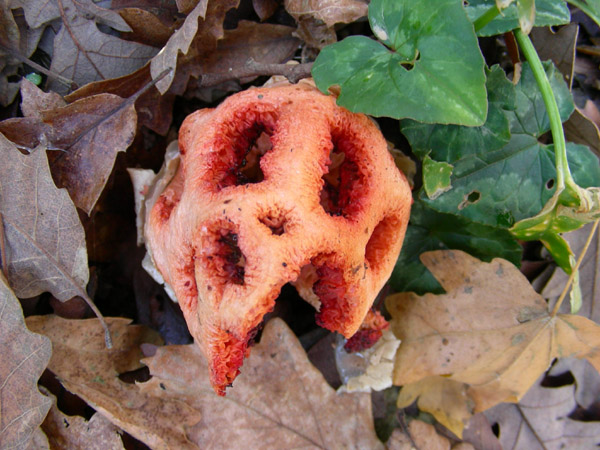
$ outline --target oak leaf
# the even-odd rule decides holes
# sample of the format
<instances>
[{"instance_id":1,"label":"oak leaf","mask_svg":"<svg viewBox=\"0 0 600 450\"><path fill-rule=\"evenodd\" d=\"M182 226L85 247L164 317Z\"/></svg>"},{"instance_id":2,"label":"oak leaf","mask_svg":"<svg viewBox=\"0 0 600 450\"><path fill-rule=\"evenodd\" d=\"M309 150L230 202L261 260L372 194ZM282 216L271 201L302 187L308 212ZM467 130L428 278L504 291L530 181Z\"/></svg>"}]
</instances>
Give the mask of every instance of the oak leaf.
<instances>
[{"instance_id":1,"label":"oak leaf","mask_svg":"<svg viewBox=\"0 0 600 450\"><path fill-rule=\"evenodd\" d=\"M446 294L437 296L430 294L421 297L411 293L396 294L386 299L386 305L393 318L390 326L402 343L395 357L394 384L407 385L435 375L470 385L467 391L475 412L482 411L502 402L516 402L521 398L556 357L569 357L586 358L596 369L600 370L600 326L581 316L559 314L554 316L548 313L546 302L533 290L524 276L510 262L496 258L490 263L484 263L461 251L436 251L422 254L421 259L446 290Z\"/></svg>"},{"instance_id":2,"label":"oak leaf","mask_svg":"<svg viewBox=\"0 0 600 450\"><path fill-rule=\"evenodd\" d=\"M50 316L28 318L29 326L49 336L53 342L55 354L48 367L59 376L66 388L80 396L113 422L154 449L241 448L286 448L302 446L320 448L382 448L374 433L369 394L337 394L309 362L299 342L290 329L279 318L269 322L263 332L261 343L255 346L251 356L245 362L240 376L225 398L217 396L210 386L206 361L195 345L158 347L154 356L144 360L153 376L148 382L129 385L119 380L118 374L139 367L139 354L136 348L142 339L130 337L141 334L140 327L128 326L123 319L108 319L115 341L113 351L103 350L103 332L97 321L68 321Z\"/></svg>"},{"instance_id":3,"label":"oak leaf","mask_svg":"<svg viewBox=\"0 0 600 450\"><path fill-rule=\"evenodd\" d=\"M331 28L337 23L351 23L367 15L368 6L367 2L359 0L294 0L285 0L285 8L288 13L298 21L300 21L308 16L324 23L327 27Z\"/></svg>"},{"instance_id":4,"label":"oak leaf","mask_svg":"<svg viewBox=\"0 0 600 450\"><path fill-rule=\"evenodd\" d=\"M137 118L134 106L116 95L108 94L100 94L84 98L65 106L39 111L32 117L9 119L0 123L0 131L18 145L31 151L40 144L47 145L50 150L58 150L50 154L49 158L53 176L58 185L66 188L77 206L89 214L100 196L112 170L117 153L126 150L132 142L136 132Z\"/></svg>"},{"instance_id":5,"label":"oak leaf","mask_svg":"<svg viewBox=\"0 0 600 450\"><path fill-rule=\"evenodd\" d=\"M574 395L574 385L567 385L556 388L546 388L537 383L517 404L503 404L495 407L485 413L491 423L496 423L499 427L499 439L504 450L520 449L572 449L595 448L600 442L600 428L597 422L587 422L577 421L569 418L569 414L573 412L576 406Z\"/></svg>"},{"instance_id":6,"label":"oak leaf","mask_svg":"<svg viewBox=\"0 0 600 450\"><path fill-rule=\"evenodd\" d=\"M0 213L2 217L6 247L8 281L18 297L28 298L49 290L60 301L65 301L77 295L86 296L85 287L89 278L85 237L76 209L66 190L56 188L49 170L45 149L41 147L29 155L24 155L0 133L0 160L4 162L0 166Z\"/></svg>"},{"instance_id":7,"label":"oak leaf","mask_svg":"<svg viewBox=\"0 0 600 450\"><path fill-rule=\"evenodd\" d=\"M7 284L2 274L0 274L0 353L2 360L0 367L0 448L5 449L28 448L51 405L50 399L42 395L38 389L37 383L48 362L52 350L50 342L46 337L30 332L25 325L22 311L19 302Z\"/></svg>"}]
</instances>

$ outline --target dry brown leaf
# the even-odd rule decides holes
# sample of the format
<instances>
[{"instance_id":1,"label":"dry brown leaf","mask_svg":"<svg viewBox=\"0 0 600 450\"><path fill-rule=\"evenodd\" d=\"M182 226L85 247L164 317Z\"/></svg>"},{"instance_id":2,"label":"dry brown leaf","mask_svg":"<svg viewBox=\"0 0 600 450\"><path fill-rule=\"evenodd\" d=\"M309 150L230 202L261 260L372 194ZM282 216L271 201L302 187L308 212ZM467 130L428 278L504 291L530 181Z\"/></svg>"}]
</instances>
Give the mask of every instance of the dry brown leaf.
<instances>
[{"instance_id":1,"label":"dry brown leaf","mask_svg":"<svg viewBox=\"0 0 600 450\"><path fill-rule=\"evenodd\" d=\"M185 55L189 50L193 40L198 33L199 19L204 19L206 15L209 0L201 0L188 14L182 26L171 36L166 44L152 60L150 68L152 78L155 79L166 69L172 69L171 72L156 84L157 89L163 94L167 92L174 79L176 71L179 52Z\"/></svg>"},{"instance_id":2,"label":"dry brown leaf","mask_svg":"<svg viewBox=\"0 0 600 450\"><path fill-rule=\"evenodd\" d=\"M58 151L50 154L49 158L53 176L58 185L66 188L77 206L89 214L99 198L112 170L117 153L126 150L133 140L136 131L137 117L133 104L129 104L120 97L110 94L100 94L84 98L66 106L40 112L40 118L33 121L29 118L10 119L0 123L0 131L20 146L31 149L41 144Z\"/></svg>"},{"instance_id":3,"label":"dry brown leaf","mask_svg":"<svg viewBox=\"0 0 600 450\"><path fill-rule=\"evenodd\" d=\"M570 372L575 380L575 397L577 404L586 409L591 407L595 403L600 401L600 375L588 361L571 358L561 358L554 364L549 372L550 376L558 376L562 375L566 372Z\"/></svg>"},{"instance_id":4,"label":"dry brown leaf","mask_svg":"<svg viewBox=\"0 0 600 450\"><path fill-rule=\"evenodd\" d=\"M58 93L50 92L46 93L25 78L21 80L20 90L21 94L21 110L23 113L24 117L39 119L42 118L41 112L45 110L59 108L67 105L65 101Z\"/></svg>"},{"instance_id":5,"label":"dry brown leaf","mask_svg":"<svg viewBox=\"0 0 600 450\"><path fill-rule=\"evenodd\" d=\"M556 33L550 27L537 27L532 29L530 36L540 57L544 61L551 59L565 78L569 87L572 83L577 39L579 27L577 23L572 23L560 28Z\"/></svg>"},{"instance_id":6,"label":"dry brown leaf","mask_svg":"<svg viewBox=\"0 0 600 450\"><path fill-rule=\"evenodd\" d=\"M600 253L600 243L599 234L597 231L592 240L589 248L583 259L579 269L581 284L582 304L578 314L588 318L600 324L600 261L598 260ZM553 307L561 293L568 279L568 275L557 267L546 285L542 290L541 295L549 300L550 307ZM563 235L576 257L580 256L590 232L593 224L589 224L577 230ZM570 307L569 302L563 302L559 311L566 313L570 312Z\"/></svg>"},{"instance_id":7,"label":"dry brown leaf","mask_svg":"<svg viewBox=\"0 0 600 450\"><path fill-rule=\"evenodd\" d=\"M576 406L573 394L574 386L568 385L556 388L545 388L537 383L521 400L518 404L503 404L495 407L485 413L491 423L498 423L500 431L499 437L503 450L522 449L534 450L541 449L576 449L595 448L600 442L600 427L598 422L584 422L572 420L568 416L574 410Z\"/></svg>"},{"instance_id":8,"label":"dry brown leaf","mask_svg":"<svg viewBox=\"0 0 600 450\"><path fill-rule=\"evenodd\" d=\"M462 435L463 428L469 421L473 415L473 405L467 394L468 385L438 376L431 376L405 386L400 391L397 403L398 408L406 408L418 399L418 406L420 410L431 414L443 425L458 436Z\"/></svg>"},{"instance_id":9,"label":"dry brown leaf","mask_svg":"<svg viewBox=\"0 0 600 450\"><path fill-rule=\"evenodd\" d=\"M35 432L42 422L51 405L51 400L43 396L38 390L37 383L48 362L52 351L50 341L46 338L31 332L26 327L19 302L7 284L2 274L0 274L0 353L2 360L0 367L0 449L19 449L28 448Z\"/></svg>"},{"instance_id":10,"label":"dry brown leaf","mask_svg":"<svg viewBox=\"0 0 600 450\"><path fill-rule=\"evenodd\" d=\"M97 412L87 422L82 416L68 416L62 413L56 405L56 398L49 392L42 388L46 396L52 399L52 406L42 425L42 429L46 435L53 450L124 450L123 444L120 435L120 431L107 419Z\"/></svg>"},{"instance_id":11,"label":"dry brown leaf","mask_svg":"<svg viewBox=\"0 0 600 450\"><path fill-rule=\"evenodd\" d=\"M176 96L169 92L162 96L156 88L151 88L143 94L136 100L135 105L139 125L143 125L164 136L168 131L172 121L173 102ZM123 77L90 83L66 96L65 99L70 102L94 95L106 93L117 95L123 98L131 97L141 88L151 82L150 67L148 64L132 73Z\"/></svg>"},{"instance_id":12,"label":"dry brown leaf","mask_svg":"<svg viewBox=\"0 0 600 450\"><path fill-rule=\"evenodd\" d=\"M573 113L564 125L565 137L569 141L588 146L600 157L600 134L598 128L598 124L600 124L600 114L593 101L588 99L583 110L577 107Z\"/></svg>"},{"instance_id":13,"label":"dry brown leaf","mask_svg":"<svg viewBox=\"0 0 600 450\"><path fill-rule=\"evenodd\" d=\"M260 20L263 21L267 19L273 15L279 6L278 0L252 0L253 7Z\"/></svg>"},{"instance_id":14,"label":"dry brown leaf","mask_svg":"<svg viewBox=\"0 0 600 450\"><path fill-rule=\"evenodd\" d=\"M434 426L419 420L412 420L408 426L408 434L399 429L395 429L387 443L387 450L413 450L417 449L438 450L450 450L450 443L448 439L437 434Z\"/></svg>"},{"instance_id":15,"label":"dry brown leaf","mask_svg":"<svg viewBox=\"0 0 600 450\"><path fill-rule=\"evenodd\" d=\"M420 297L412 293L396 294L386 299L386 305L393 317L391 328L402 343L397 353L394 374L394 384L406 385L436 374L470 385L467 394L474 401L474 412L482 411L501 402L518 401L549 366L554 357L570 357L587 358L596 369L600 369L600 326L581 316L559 314L555 317L549 316L546 303L532 288L524 276L508 261L496 258L490 263L484 263L461 251L437 251L424 253L420 258L448 293L437 296L430 294Z\"/></svg>"},{"instance_id":16,"label":"dry brown leaf","mask_svg":"<svg viewBox=\"0 0 600 450\"><path fill-rule=\"evenodd\" d=\"M351 23L362 17L367 15L368 6L367 2L359 0L285 0L285 8L289 14L299 22L308 16L324 23L329 28L333 27L336 23Z\"/></svg>"},{"instance_id":17,"label":"dry brown leaf","mask_svg":"<svg viewBox=\"0 0 600 450\"><path fill-rule=\"evenodd\" d=\"M96 21L124 31L131 30L124 20L116 12L97 7L89 0L82 1L66 0L56 0L62 20L62 26L54 40L54 49L50 70L68 79L72 80L80 86L95 81L120 77L135 71L147 63L158 52L155 48L145 45L120 39L114 36L101 32L98 28ZM68 90L64 85L50 79L49 88L61 94L66 94Z\"/></svg>"},{"instance_id":18,"label":"dry brown leaf","mask_svg":"<svg viewBox=\"0 0 600 450\"><path fill-rule=\"evenodd\" d=\"M494 433L492 427L484 413L478 413L473 416L466 427L463 433L463 441L469 443L478 450L502 450L501 444Z\"/></svg>"},{"instance_id":19,"label":"dry brown leaf","mask_svg":"<svg viewBox=\"0 0 600 450\"><path fill-rule=\"evenodd\" d=\"M124 35L129 39L159 48L165 45L173 32L173 26L169 26L164 23L153 13L145 9L134 7L119 9L119 13L133 31Z\"/></svg>"},{"instance_id":20,"label":"dry brown leaf","mask_svg":"<svg viewBox=\"0 0 600 450\"><path fill-rule=\"evenodd\" d=\"M76 209L66 190L56 188L51 176L45 150L41 148L29 155L22 155L13 144L0 133L0 160L4 162L0 166L0 209L5 233L8 277L9 282L17 296L24 298L36 296L43 292L48 291L61 301L65 301L77 295L86 295L84 290L89 278L85 237Z\"/></svg>"},{"instance_id":21,"label":"dry brown leaf","mask_svg":"<svg viewBox=\"0 0 600 450\"><path fill-rule=\"evenodd\" d=\"M195 345L159 347L154 356L143 361L149 366L152 376L149 382L131 386L118 380L117 374L138 367L141 327L127 326L123 319L108 319L114 338L114 350L103 350L103 332L97 321L68 321L52 316L28 318L29 327L50 336L55 350L49 368L58 375L67 389L80 396L113 422L154 449L241 448L287 448L294 445L322 448L382 448L374 433L369 394L338 394L326 384L322 376L309 362L297 338L282 321L275 319L267 324L261 340L245 363L236 383L225 398L217 396L210 386L206 361Z\"/></svg>"}]
</instances>

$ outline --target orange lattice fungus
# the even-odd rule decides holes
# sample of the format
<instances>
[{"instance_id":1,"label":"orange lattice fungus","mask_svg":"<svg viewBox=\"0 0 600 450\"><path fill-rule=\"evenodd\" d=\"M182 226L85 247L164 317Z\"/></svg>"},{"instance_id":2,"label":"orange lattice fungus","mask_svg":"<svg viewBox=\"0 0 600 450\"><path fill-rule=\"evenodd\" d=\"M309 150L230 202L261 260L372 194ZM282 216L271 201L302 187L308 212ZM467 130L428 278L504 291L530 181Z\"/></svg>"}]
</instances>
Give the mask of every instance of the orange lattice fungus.
<instances>
[{"instance_id":1,"label":"orange lattice fungus","mask_svg":"<svg viewBox=\"0 0 600 450\"><path fill-rule=\"evenodd\" d=\"M282 286L290 281L295 284L301 296L315 306L317 324L350 338L359 329L377 294L389 276L400 251L410 212L411 195L407 180L397 169L388 151L386 142L376 125L365 115L352 113L336 105L333 97L324 95L308 83L252 89L231 96L215 109L203 109L189 116L182 125L179 136L181 163L175 176L150 210L145 228L146 242L155 265L175 293L192 334L209 361L211 381L216 392L222 395L235 378L249 350L248 346L265 314L271 310Z\"/></svg>"}]
</instances>

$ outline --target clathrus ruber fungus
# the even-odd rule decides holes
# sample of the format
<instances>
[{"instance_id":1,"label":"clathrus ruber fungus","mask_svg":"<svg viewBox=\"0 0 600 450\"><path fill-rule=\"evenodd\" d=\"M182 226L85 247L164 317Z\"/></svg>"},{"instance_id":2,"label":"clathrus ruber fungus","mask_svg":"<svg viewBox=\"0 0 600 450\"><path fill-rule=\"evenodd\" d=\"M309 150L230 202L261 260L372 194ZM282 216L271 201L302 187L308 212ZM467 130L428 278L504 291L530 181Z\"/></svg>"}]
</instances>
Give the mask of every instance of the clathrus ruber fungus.
<instances>
[{"instance_id":1,"label":"clathrus ruber fungus","mask_svg":"<svg viewBox=\"0 0 600 450\"><path fill-rule=\"evenodd\" d=\"M200 110L186 118L178 134L181 162L176 174L150 210L145 227L146 242L155 265L175 293L192 335L208 359L212 386L221 396L235 378L249 350L248 345L265 314L272 309L282 286L289 282L294 283L301 296L317 308L316 320L319 325L350 338L361 326L377 294L389 276L400 251L410 213L411 195L407 181L396 167L378 127L365 115L352 113L336 105L333 97L324 95L307 83L246 90L231 96L215 109Z\"/></svg>"}]
</instances>

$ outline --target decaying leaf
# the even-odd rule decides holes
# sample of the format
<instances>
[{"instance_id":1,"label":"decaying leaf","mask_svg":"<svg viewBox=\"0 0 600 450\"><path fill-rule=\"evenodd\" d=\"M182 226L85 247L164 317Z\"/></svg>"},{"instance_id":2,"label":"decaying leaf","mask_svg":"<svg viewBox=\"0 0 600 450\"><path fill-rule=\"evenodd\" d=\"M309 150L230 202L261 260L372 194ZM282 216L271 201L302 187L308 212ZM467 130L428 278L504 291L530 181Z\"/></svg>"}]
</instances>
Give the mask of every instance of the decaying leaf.
<instances>
[{"instance_id":1,"label":"decaying leaf","mask_svg":"<svg viewBox=\"0 0 600 450\"><path fill-rule=\"evenodd\" d=\"M415 449L440 450L450 450L450 443L448 439L438 434L433 425L424 422L420 420L413 420L409 423L407 433L396 428L387 443L388 450L411 450ZM464 450L470 449L465 447Z\"/></svg>"},{"instance_id":2,"label":"decaying leaf","mask_svg":"<svg viewBox=\"0 0 600 450\"><path fill-rule=\"evenodd\" d=\"M40 393L37 386L37 382L48 362L52 351L50 342L47 338L29 331L25 325L22 311L18 301L0 273L0 353L2 360L0 367L0 448L5 449L23 449L28 447L33 438L33 434L42 422L51 405L51 400Z\"/></svg>"},{"instance_id":3,"label":"decaying leaf","mask_svg":"<svg viewBox=\"0 0 600 450\"><path fill-rule=\"evenodd\" d=\"M53 450L122 450L124 449L118 428L114 426L111 422L100 414L96 412L87 422L82 416L69 416L62 413L58 408L56 404L56 398L49 392L44 389L46 396L52 399L52 405L42 425L42 429L46 435Z\"/></svg>"},{"instance_id":4,"label":"decaying leaf","mask_svg":"<svg viewBox=\"0 0 600 450\"><path fill-rule=\"evenodd\" d=\"M462 430L473 415L473 403L467 395L468 386L463 383L437 376L431 376L402 387L397 402L398 408L405 408L409 406L416 400L420 410L432 414L439 422L458 436L462 436Z\"/></svg>"},{"instance_id":5,"label":"decaying leaf","mask_svg":"<svg viewBox=\"0 0 600 450\"><path fill-rule=\"evenodd\" d=\"M239 448L287 448L297 446L332 448L382 448L381 443L376 439L371 414L370 396L366 394L337 394L309 362L298 340L282 321L275 319L265 326L261 340L245 363L235 385L224 398L217 396L210 386L206 361L195 345L159 347L154 356L143 361L150 367L151 381L133 386L118 380L117 374L139 367L139 353L137 349L145 332L138 326L128 326L124 319L108 319L115 339L114 351L103 350L103 332L97 320L67 321L54 316L28 317L28 326L52 338L55 353L48 366L62 381L66 388L80 396L113 422L154 449Z\"/></svg>"},{"instance_id":6,"label":"decaying leaf","mask_svg":"<svg viewBox=\"0 0 600 450\"><path fill-rule=\"evenodd\" d=\"M136 130L137 118L134 106L116 95L108 94L100 94L87 97L65 106L38 112L39 118L32 117L9 119L0 123L0 131L19 146L31 150L41 144L46 145L53 151L49 156L53 177L59 186L66 188L77 206L89 214L97 201L111 173L117 153L126 150L133 140Z\"/></svg>"},{"instance_id":7,"label":"decaying leaf","mask_svg":"<svg viewBox=\"0 0 600 450\"><path fill-rule=\"evenodd\" d=\"M600 261L597 260L600 253L600 240L596 231L586 254L579 268L581 282L582 304L578 314L588 318L600 324ZM556 268L553 274L544 288L541 293L542 297L549 299L550 306L553 307L562 291L568 279L568 275L560 268ZM593 224L588 224L578 230L563 235L577 259L580 256ZM560 312L569 313L569 304L566 302L561 305Z\"/></svg>"},{"instance_id":8,"label":"decaying leaf","mask_svg":"<svg viewBox=\"0 0 600 450\"><path fill-rule=\"evenodd\" d=\"M368 5L366 1L356 0L311 0L307 1L303 0L285 0L285 8L289 14L299 22L308 16L324 23L327 27L331 28L337 23L351 23L367 15Z\"/></svg>"},{"instance_id":9,"label":"decaying leaf","mask_svg":"<svg viewBox=\"0 0 600 450\"><path fill-rule=\"evenodd\" d=\"M586 409L592 407L595 403L600 402L600 375L588 361L574 358L561 358L552 366L548 374L552 376L561 376L570 371L575 381L575 399L578 405Z\"/></svg>"},{"instance_id":10,"label":"decaying leaf","mask_svg":"<svg viewBox=\"0 0 600 450\"><path fill-rule=\"evenodd\" d=\"M42 111L47 110L54 109L66 106L66 101L58 94L51 91L46 93L24 77L21 81L20 89L21 97L21 109L24 117L38 119L42 119Z\"/></svg>"},{"instance_id":11,"label":"decaying leaf","mask_svg":"<svg viewBox=\"0 0 600 450\"><path fill-rule=\"evenodd\" d=\"M505 404L499 405L485 413L491 423L497 423L499 427L499 438L504 450L531 449L574 449L595 448L600 442L600 427L598 422L584 422L572 420L568 416L576 407L575 400L573 395L574 385L568 385L556 388L545 388L536 383L517 405Z\"/></svg>"},{"instance_id":12,"label":"decaying leaf","mask_svg":"<svg viewBox=\"0 0 600 450\"><path fill-rule=\"evenodd\" d=\"M54 72L73 81L81 86L90 82L124 76L138 69L148 62L157 52L155 48L134 42L125 41L117 37L100 31L96 22L105 24L121 31L131 31L129 27L117 12L98 7L91 1L55 0L59 10L63 25L54 40L54 50L50 69ZM51 80L49 88L64 95L68 91L63 84Z\"/></svg>"},{"instance_id":13,"label":"decaying leaf","mask_svg":"<svg viewBox=\"0 0 600 450\"><path fill-rule=\"evenodd\" d=\"M502 402L516 402L521 398L556 357L569 357L586 358L596 369L600 369L600 327L588 319L580 316L560 314L553 316L548 313L546 303L531 287L527 280L513 265L502 259L495 259L490 263L484 263L460 251L436 251L423 254L420 258L442 285L447 293L437 296L430 294L420 297L412 293L395 294L386 300L386 305L393 318L391 325L395 334L402 342L396 356L394 383L398 385L408 385L436 375L468 385L467 394L475 412L482 411Z\"/></svg>"},{"instance_id":14,"label":"decaying leaf","mask_svg":"<svg viewBox=\"0 0 600 450\"><path fill-rule=\"evenodd\" d=\"M24 155L0 133L0 160L4 162L0 166L0 209L5 233L8 277L8 281L18 297L32 297L46 291L50 292L61 301L65 301L77 295L85 295L85 288L89 277L85 236L75 207L66 190L56 188L51 176L45 151L42 147L29 155Z\"/></svg>"},{"instance_id":15,"label":"decaying leaf","mask_svg":"<svg viewBox=\"0 0 600 450\"><path fill-rule=\"evenodd\" d=\"M574 112L569 119L564 125L565 136L567 140L590 147L598 157L600 155L600 133L598 129L598 124L600 124L600 113L592 100L587 100L583 109L576 107Z\"/></svg>"}]
</instances>

